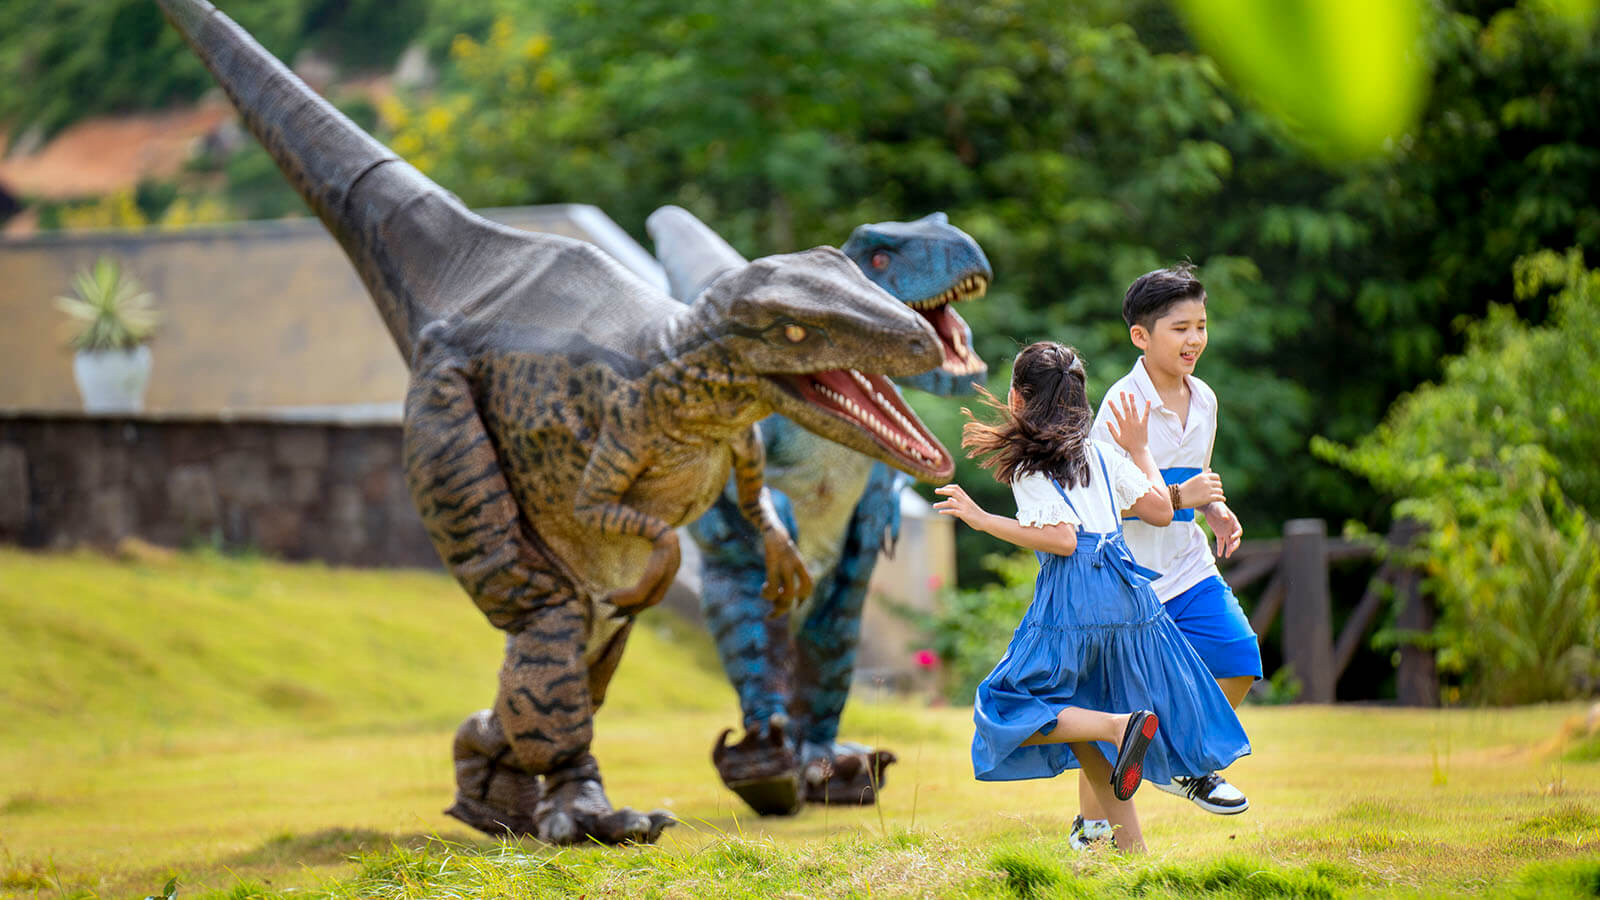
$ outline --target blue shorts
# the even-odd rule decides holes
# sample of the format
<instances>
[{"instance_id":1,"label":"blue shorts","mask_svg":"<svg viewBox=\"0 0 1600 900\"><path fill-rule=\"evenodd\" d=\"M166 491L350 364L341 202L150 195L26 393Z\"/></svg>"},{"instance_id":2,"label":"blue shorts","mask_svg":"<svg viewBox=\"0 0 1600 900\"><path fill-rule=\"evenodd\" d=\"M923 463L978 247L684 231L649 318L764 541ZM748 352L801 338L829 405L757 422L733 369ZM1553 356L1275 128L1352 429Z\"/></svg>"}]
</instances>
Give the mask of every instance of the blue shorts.
<instances>
[{"instance_id":1,"label":"blue shorts","mask_svg":"<svg viewBox=\"0 0 1600 900\"><path fill-rule=\"evenodd\" d=\"M1263 677L1263 670L1258 640L1231 589L1220 577L1210 576L1164 603L1167 613L1188 640L1215 678L1222 679L1244 676Z\"/></svg>"}]
</instances>

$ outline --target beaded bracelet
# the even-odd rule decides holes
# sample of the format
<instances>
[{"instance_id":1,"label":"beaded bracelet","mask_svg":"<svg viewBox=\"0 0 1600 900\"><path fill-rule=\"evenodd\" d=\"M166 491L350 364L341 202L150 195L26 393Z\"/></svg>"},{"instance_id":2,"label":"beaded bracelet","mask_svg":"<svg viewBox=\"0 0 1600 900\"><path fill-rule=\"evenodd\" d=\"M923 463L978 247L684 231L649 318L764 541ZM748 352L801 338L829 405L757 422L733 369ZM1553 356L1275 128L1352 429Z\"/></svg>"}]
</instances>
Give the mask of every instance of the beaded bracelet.
<instances>
[{"instance_id":1,"label":"beaded bracelet","mask_svg":"<svg viewBox=\"0 0 1600 900\"><path fill-rule=\"evenodd\" d=\"M1169 492L1169 496L1173 510L1175 511L1181 508L1181 493L1179 484L1168 484Z\"/></svg>"}]
</instances>

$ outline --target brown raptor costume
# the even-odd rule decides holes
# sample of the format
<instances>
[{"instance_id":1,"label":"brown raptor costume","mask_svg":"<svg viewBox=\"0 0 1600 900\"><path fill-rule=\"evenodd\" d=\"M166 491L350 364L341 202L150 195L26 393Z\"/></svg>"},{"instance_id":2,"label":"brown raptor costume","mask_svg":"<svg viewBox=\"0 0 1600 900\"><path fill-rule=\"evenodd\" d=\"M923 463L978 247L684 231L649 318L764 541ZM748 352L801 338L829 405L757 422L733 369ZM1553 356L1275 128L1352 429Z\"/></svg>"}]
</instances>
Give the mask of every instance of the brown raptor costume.
<instances>
[{"instance_id":1,"label":"brown raptor costume","mask_svg":"<svg viewBox=\"0 0 1600 900\"><path fill-rule=\"evenodd\" d=\"M482 219L321 100L232 21L202 0L157 0L265 146L354 262L412 374L405 410L405 467L414 499L442 559L491 622L508 633L495 707L467 718L454 741L459 796L450 813L484 831L532 834L550 842L654 840L671 816L610 806L590 749L594 713L621 656L634 613L660 601L679 564L676 527L706 512L733 470L741 511L763 534L768 578L764 593L781 610L811 589L810 580L761 485L762 447L753 425L771 412L922 478L947 478L953 462L882 376L916 374L940 364L940 343L931 325L867 280L841 252L828 247L759 260L722 275L691 307L671 300L590 244L502 227Z\"/></svg>"}]
</instances>

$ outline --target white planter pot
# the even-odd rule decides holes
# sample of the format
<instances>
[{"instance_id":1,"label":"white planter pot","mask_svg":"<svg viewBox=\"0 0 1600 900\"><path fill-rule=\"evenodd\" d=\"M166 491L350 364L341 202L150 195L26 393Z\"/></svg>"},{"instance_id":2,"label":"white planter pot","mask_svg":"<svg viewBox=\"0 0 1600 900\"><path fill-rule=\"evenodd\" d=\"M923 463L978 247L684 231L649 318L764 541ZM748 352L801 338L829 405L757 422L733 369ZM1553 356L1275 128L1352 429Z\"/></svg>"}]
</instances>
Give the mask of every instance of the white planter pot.
<instances>
[{"instance_id":1,"label":"white planter pot","mask_svg":"<svg viewBox=\"0 0 1600 900\"><path fill-rule=\"evenodd\" d=\"M136 412L142 410L144 393L149 380L152 363L151 353L147 346L140 346L131 350L122 351L78 352L74 359L74 375L87 412Z\"/></svg>"}]
</instances>

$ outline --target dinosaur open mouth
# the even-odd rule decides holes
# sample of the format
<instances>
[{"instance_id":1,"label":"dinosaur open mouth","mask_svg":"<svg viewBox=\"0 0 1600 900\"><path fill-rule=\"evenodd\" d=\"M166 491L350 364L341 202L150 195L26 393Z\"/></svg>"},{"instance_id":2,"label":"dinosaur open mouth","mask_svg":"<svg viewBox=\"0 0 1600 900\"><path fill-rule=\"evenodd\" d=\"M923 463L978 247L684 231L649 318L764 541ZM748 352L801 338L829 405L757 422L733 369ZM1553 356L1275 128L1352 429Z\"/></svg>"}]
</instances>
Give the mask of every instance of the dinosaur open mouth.
<instances>
[{"instance_id":1,"label":"dinosaur open mouth","mask_svg":"<svg viewBox=\"0 0 1600 900\"><path fill-rule=\"evenodd\" d=\"M864 374L852 369L838 369L797 375L774 376L809 405L865 428L879 445L904 462L909 469L934 479L948 478L953 472L953 461L941 444L916 417L885 376L874 374Z\"/></svg>"},{"instance_id":2,"label":"dinosaur open mouth","mask_svg":"<svg viewBox=\"0 0 1600 900\"><path fill-rule=\"evenodd\" d=\"M977 352L967 345L968 328L963 320L954 310L953 303L981 297L987 292L988 279L981 275L967 275L941 294L908 304L914 310L928 320L940 337L944 358L942 368L952 375L965 375L985 371L986 365Z\"/></svg>"}]
</instances>

